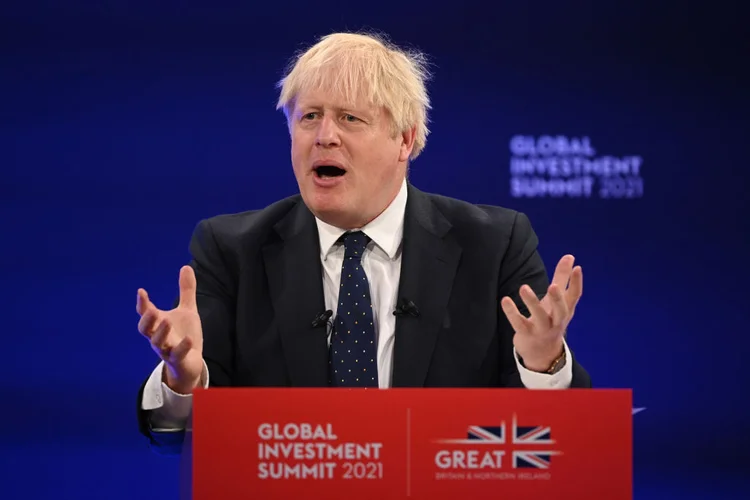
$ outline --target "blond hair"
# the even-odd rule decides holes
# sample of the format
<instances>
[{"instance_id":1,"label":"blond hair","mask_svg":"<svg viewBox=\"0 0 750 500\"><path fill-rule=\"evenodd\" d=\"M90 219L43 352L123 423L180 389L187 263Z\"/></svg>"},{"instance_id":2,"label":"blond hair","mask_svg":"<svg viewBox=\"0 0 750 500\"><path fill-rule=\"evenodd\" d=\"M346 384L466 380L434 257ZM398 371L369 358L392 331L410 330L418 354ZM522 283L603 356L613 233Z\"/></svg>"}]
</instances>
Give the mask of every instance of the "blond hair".
<instances>
[{"instance_id":1,"label":"blond hair","mask_svg":"<svg viewBox=\"0 0 750 500\"><path fill-rule=\"evenodd\" d=\"M415 159L424 149L429 131L428 126L428 111L431 107L426 85L429 75L426 56L417 51L407 51L388 42L384 36L370 33L335 33L323 37L314 45L294 58L285 75L276 85L281 89L276 109L282 109L289 121L297 97L301 91L311 89L324 89L336 92L351 104L359 97L365 97L371 105L384 108L392 117L392 132L395 136L415 126L416 131L413 149L410 158Z\"/></svg>"}]
</instances>

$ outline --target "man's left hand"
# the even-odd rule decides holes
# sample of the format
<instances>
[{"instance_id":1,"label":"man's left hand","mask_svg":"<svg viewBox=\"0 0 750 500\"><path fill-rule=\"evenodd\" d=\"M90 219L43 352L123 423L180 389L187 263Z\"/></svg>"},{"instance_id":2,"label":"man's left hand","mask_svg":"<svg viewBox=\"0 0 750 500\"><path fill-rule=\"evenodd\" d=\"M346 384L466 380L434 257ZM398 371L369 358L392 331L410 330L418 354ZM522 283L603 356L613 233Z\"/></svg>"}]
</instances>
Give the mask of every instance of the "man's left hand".
<instances>
[{"instance_id":1,"label":"man's left hand","mask_svg":"<svg viewBox=\"0 0 750 500\"><path fill-rule=\"evenodd\" d=\"M567 327L573 317L576 306L582 294L583 283L582 270L580 266L573 267L575 259L573 255L566 255L559 262L546 295L540 301L530 286L524 284L520 289L520 295L530 314L529 319L521 314L516 305L510 297L504 297L501 301L501 306L515 332L514 345L526 368L533 371L544 372L548 370L554 361L563 354L563 340Z\"/></svg>"}]
</instances>

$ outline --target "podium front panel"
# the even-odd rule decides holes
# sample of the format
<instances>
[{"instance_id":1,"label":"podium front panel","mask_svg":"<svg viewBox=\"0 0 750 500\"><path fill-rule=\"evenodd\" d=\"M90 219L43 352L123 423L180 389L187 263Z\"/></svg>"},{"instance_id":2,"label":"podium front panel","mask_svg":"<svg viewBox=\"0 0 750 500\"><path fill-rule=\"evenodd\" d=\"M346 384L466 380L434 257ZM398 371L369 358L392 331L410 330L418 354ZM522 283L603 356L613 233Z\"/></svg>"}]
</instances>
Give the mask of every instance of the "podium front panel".
<instances>
[{"instance_id":1,"label":"podium front panel","mask_svg":"<svg viewBox=\"0 0 750 500\"><path fill-rule=\"evenodd\" d=\"M193 419L193 500L224 498L273 499L309 498L342 499L416 499L469 498L474 499L521 498L632 499L632 399L630 390L417 389L297 389L213 388L195 392Z\"/></svg>"}]
</instances>

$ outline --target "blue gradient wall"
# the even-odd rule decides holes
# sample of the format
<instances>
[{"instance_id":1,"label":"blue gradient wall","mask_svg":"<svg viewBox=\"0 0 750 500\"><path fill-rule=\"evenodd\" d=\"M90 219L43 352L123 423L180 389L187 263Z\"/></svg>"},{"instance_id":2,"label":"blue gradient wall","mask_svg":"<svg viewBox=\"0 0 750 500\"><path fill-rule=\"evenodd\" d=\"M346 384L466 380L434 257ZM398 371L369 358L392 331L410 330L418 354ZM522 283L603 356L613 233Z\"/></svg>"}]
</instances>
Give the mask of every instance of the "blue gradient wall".
<instances>
[{"instance_id":1,"label":"blue gradient wall","mask_svg":"<svg viewBox=\"0 0 750 500\"><path fill-rule=\"evenodd\" d=\"M329 31L368 28L388 32L394 41L415 46L431 54L435 77L431 87L434 109L427 149L413 165L411 181L421 189L483 203L501 204L528 213L541 240L541 252L550 270L564 253L574 253L584 270L584 296L570 330L570 342L598 387L633 387L635 404L648 409L635 417L636 498L739 498L750 466L747 392L750 333L748 326L748 271L747 144L748 77L740 71L745 49L738 12L717 2L703 10L675 2L532 1L495 4L417 2L258 4L185 1L149 3L21 2L3 7L0 19L0 182L2 282L2 362L0 366L0 498L176 498L177 461L152 455L135 428L135 393L156 360L136 329L135 291L142 286L165 308L177 294L177 272L187 259L187 243L196 221L216 214L258 208L296 191L283 115L275 111L276 83L291 54ZM598 158L639 156L642 197L601 198L599 177L589 196L514 197L511 187L512 137L588 139Z\"/></svg>"}]
</instances>

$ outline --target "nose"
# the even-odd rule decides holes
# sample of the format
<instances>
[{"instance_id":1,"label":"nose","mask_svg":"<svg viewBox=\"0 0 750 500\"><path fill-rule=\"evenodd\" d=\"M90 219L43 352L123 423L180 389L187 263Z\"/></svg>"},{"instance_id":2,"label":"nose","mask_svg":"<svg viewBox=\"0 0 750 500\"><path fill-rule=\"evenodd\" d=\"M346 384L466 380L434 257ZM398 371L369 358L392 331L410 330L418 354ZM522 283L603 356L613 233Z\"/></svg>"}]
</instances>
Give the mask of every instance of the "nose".
<instances>
[{"instance_id":1,"label":"nose","mask_svg":"<svg viewBox=\"0 0 750 500\"><path fill-rule=\"evenodd\" d=\"M340 141L339 130L334 120L329 116L325 116L319 121L319 125L317 133L316 144L319 146L326 148L340 146Z\"/></svg>"}]
</instances>

